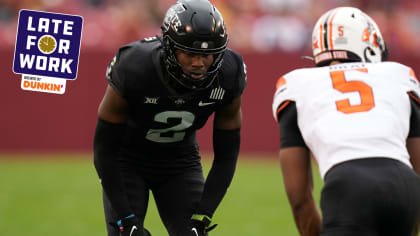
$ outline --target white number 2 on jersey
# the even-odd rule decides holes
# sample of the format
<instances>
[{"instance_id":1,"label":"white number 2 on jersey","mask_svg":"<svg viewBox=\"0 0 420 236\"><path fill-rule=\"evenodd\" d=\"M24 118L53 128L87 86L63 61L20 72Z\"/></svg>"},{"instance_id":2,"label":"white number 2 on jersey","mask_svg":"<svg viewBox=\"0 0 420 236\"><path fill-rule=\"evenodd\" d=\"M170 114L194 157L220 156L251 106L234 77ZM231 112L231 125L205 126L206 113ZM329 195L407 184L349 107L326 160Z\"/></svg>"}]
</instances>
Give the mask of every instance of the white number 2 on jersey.
<instances>
[{"instance_id":1,"label":"white number 2 on jersey","mask_svg":"<svg viewBox=\"0 0 420 236\"><path fill-rule=\"evenodd\" d=\"M185 111L167 111L156 114L154 118L154 121L167 124L169 118L181 118L180 123L174 126L168 128L156 129L149 129L147 133L145 138L151 141L155 142L164 143L168 143L182 141L185 135L185 131L184 130L192 126L195 116L193 113ZM165 133L173 131L173 135L168 137L161 135Z\"/></svg>"}]
</instances>

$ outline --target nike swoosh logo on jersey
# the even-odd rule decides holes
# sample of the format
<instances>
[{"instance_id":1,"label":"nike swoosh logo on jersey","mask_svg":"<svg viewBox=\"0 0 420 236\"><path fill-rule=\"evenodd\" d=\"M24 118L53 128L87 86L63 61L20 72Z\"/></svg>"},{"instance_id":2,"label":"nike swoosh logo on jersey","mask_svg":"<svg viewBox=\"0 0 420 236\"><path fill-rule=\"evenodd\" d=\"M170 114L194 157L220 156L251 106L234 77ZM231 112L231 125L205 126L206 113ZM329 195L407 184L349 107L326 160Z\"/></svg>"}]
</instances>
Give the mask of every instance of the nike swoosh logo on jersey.
<instances>
[{"instance_id":1,"label":"nike swoosh logo on jersey","mask_svg":"<svg viewBox=\"0 0 420 236\"><path fill-rule=\"evenodd\" d=\"M191 232L192 230L195 234L196 235L198 236L198 232L197 232L196 228L192 228Z\"/></svg>"},{"instance_id":2,"label":"nike swoosh logo on jersey","mask_svg":"<svg viewBox=\"0 0 420 236\"><path fill-rule=\"evenodd\" d=\"M216 102L208 102L204 103L203 101L200 101L198 105L199 106L205 106L214 104Z\"/></svg>"}]
</instances>

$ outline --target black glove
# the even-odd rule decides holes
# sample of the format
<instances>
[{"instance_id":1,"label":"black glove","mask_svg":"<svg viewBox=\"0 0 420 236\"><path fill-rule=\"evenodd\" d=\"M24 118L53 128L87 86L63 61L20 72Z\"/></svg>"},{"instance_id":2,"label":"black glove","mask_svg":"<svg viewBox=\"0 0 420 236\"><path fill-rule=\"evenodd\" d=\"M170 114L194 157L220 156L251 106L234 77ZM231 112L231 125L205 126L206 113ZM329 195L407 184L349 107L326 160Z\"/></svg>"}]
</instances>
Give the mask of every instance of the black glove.
<instances>
[{"instance_id":1,"label":"black glove","mask_svg":"<svg viewBox=\"0 0 420 236\"><path fill-rule=\"evenodd\" d=\"M218 224L211 225L210 227L211 222L211 218L205 215L195 214L193 214L190 221L190 228L194 236L206 236L208 232L214 229L217 225Z\"/></svg>"},{"instance_id":2,"label":"black glove","mask_svg":"<svg viewBox=\"0 0 420 236\"><path fill-rule=\"evenodd\" d=\"M140 222L138 218L133 214L131 215L126 217L116 222L120 232L120 236L150 236L151 234L145 229L140 225Z\"/></svg>"}]
</instances>

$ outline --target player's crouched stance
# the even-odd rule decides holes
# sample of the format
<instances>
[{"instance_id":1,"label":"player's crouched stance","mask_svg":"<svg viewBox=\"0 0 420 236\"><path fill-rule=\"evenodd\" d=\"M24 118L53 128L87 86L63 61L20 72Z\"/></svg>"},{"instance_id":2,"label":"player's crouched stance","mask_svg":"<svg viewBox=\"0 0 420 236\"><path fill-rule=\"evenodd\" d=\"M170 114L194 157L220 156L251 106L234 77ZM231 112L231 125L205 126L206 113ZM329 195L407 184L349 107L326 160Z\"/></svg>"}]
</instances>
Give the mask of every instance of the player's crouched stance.
<instances>
[{"instance_id":1,"label":"player's crouched stance","mask_svg":"<svg viewBox=\"0 0 420 236\"><path fill-rule=\"evenodd\" d=\"M103 198L108 236L149 236L150 234L143 226L149 199L149 192L152 192L162 221L170 236L204 236L214 228L211 218L226 192L233 178L240 146L241 110L241 97L246 85L246 70L241 56L227 47L228 38L223 19L219 11L208 0L180 1L168 8L162 27L162 36L147 38L122 47L107 68L107 79L109 84L98 110L98 120L94 141L94 161L103 189ZM208 176L204 179L195 131L202 127L214 112L213 136L214 160Z\"/></svg>"},{"instance_id":2,"label":"player's crouched stance","mask_svg":"<svg viewBox=\"0 0 420 236\"><path fill-rule=\"evenodd\" d=\"M295 221L301 235L344 236L410 236L417 235L417 228L420 218L420 120L420 87L413 70L405 65L393 62L386 62L387 50L379 29L373 20L358 9L343 6L327 12L319 19L314 28L312 39L313 51L316 68L299 69L282 76L278 81L273 103L274 117L279 123L281 141L280 156L286 191L293 211ZM310 152L316 158L324 185L321 196L322 224L312 193L313 188Z\"/></svg>"}]
</instances>

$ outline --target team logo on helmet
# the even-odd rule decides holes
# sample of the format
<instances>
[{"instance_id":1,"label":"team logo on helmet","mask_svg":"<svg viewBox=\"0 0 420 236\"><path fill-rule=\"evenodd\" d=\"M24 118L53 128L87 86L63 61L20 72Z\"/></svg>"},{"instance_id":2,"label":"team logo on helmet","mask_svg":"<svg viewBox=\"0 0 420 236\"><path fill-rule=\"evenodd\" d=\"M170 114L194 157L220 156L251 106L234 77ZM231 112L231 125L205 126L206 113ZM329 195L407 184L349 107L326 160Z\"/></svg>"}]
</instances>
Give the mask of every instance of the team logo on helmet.
<instances>
[{"instance_id":1,"label":"team logo on helmet","mask_svg":"<svg viewBox=\"0 0 420 236\"><path fill-rule=\"evenodd\" d=\"M169 8L165 16L163 23L163 26L167 31L171 25L175 31L178 32L180 26L181 28L182 24L178 16L178 14L184 12L185 10L184 6L180 3L176 3L173 7Z\"/></svg>"},{"instance_id":2,"label":"team logo on helmet","mask_svg":"<svg viewBox=\"0 0 420 236\"><path fill-rule=\"evenodd\" d=\"M340 7L331 10L321 16L315 25L312 36L312 47L315 64L318 66L328 65L332 60L336 60L346 62L377 62L386 60L387 54L387 50L378 27L372 18L356 8L350 7Z\"/></svg>"}]
</instances>

